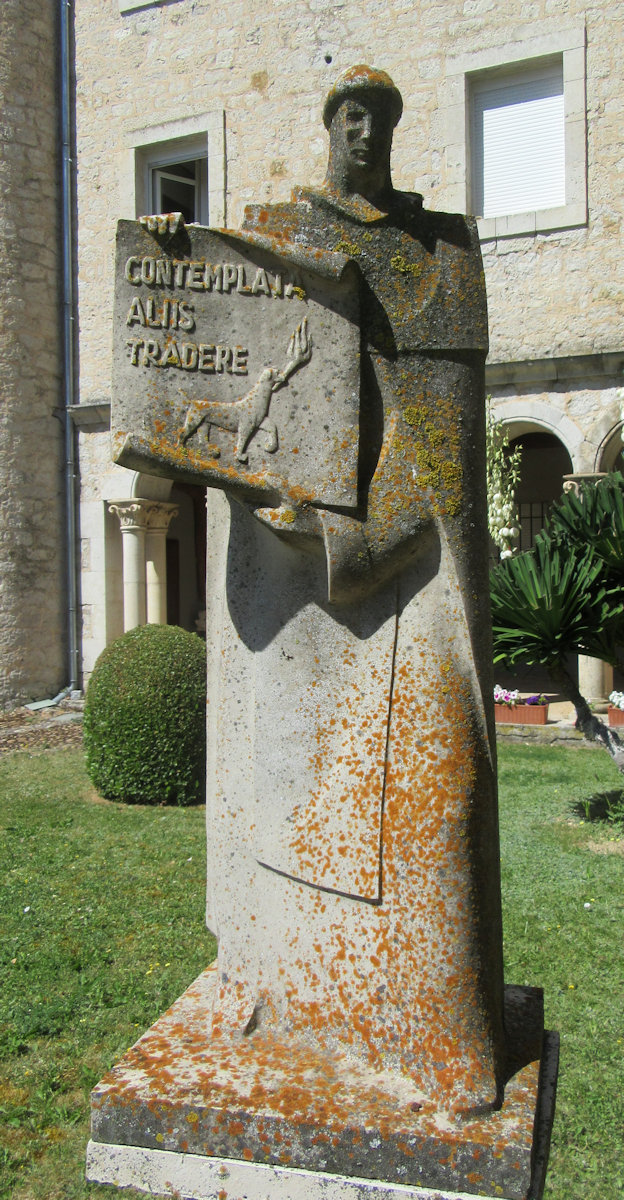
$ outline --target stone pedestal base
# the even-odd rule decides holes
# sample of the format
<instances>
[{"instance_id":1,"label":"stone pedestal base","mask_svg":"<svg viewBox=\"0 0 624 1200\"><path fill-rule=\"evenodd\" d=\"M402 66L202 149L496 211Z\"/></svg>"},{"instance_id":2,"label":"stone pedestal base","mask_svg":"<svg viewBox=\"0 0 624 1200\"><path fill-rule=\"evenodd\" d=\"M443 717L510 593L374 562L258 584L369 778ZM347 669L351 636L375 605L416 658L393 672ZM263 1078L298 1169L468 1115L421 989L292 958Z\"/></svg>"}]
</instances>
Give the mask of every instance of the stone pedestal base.
<instances>
[{"instance_id":1,"label":"stone pedestal base","mask_svg":"<svg viewBox=\"0 0 624 1200\"><path fill-rule=\"evenodd\" d=\"M215 971L206 970L97 1086L92 1095L92 1133L87 1168L89 1180L196 1200L294 1200L299 1194L307 1200L462 1200L476 1195L517 1200L539 1200L543 1186L554 1103L558 1047L555 1035L542 1035L541 994L538 989L506 988L506 1026L511 1054L503 1108L498 1112L459 1122L452 1121L422 1096L416 1097L408 1079L372 1071L344 1057L322 1053L300 1043L284 1042L259 1031L235 1042L207 1036L207 1028Z\"/></svg>"},{"instance_id":2,"label":"stone pedestal base","mask_svg":"<svg viewBox=\"0 0 624 1200\"><path fill-rule=\"evenodd\" d=\"M171 1196L184 1200L261 1200L475 1200L474 1193L434 1190L296 1169L275 1167L233 1160L118 1145L111 1145L90 1141L87 1152L87 1179L120 1188L131 1187L154 1195ZM496 1200L493 1196L479 1200Z\"/></svg>"}]
</instances>

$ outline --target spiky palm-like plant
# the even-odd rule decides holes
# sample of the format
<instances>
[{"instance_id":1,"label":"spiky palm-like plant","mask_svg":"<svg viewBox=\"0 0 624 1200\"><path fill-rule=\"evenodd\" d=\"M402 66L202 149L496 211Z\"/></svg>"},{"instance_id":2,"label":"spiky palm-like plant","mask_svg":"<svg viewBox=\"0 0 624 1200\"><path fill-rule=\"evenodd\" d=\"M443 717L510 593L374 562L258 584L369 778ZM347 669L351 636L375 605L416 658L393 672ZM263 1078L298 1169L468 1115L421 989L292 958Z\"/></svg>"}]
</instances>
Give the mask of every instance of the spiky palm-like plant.
<instances>
[{"instance_id":1,"label":"spiky palm-like plant","mask_svg":"<svg viewBox=\"0 0 624 1200\"><path fill-rule=\"evenodd\" d=\"M614 586L624 586L624 479L620 473L612 473L595 485L583 484L580 495L570 491L551 510L548 527L549 536L563 548L583 546L590 547L596 559L602 563L609 582Z\"/></svg>"},{"instance_id":2,"label":"spiky palm-like plant","mask_svg":"<svg viewBox=\"0 0 624 1200\"><path fill-rule=\"evenodd\" d=\"M490 573L495 663L542 665L575 707L578 726L589 740L600 741L624 773L624 748L615 732L590 710L565 662L569 654L585 654L621 667L620 651L624 641L624 479L616 474L593 486L584 486L580 496L568 492L553 508L547 527L539 536L532 550L504 560Z\"/></svg>"}]
</instances>

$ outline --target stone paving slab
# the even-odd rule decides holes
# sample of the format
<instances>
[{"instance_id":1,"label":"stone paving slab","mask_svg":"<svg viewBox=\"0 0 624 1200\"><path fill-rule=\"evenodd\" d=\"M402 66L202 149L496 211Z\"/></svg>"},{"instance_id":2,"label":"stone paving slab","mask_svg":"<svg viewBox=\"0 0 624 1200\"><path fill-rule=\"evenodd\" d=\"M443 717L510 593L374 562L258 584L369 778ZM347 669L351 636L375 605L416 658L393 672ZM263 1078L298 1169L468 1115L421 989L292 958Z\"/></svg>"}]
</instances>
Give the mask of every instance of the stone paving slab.
<instances>
[{"instance_id":1,"label":"stone paving slab","mask_svg":"<svg viewBox=\"0 0 624 1200\"><path fill-rule=\"evenodd\" d=\"M24 706L8 712L0 713L0 755L18 750L42 749L78 746L82 745L82 724L83 720L82 703L73 701L70 706L65 705L32 713Z\"/></svg>"}]
</instances>

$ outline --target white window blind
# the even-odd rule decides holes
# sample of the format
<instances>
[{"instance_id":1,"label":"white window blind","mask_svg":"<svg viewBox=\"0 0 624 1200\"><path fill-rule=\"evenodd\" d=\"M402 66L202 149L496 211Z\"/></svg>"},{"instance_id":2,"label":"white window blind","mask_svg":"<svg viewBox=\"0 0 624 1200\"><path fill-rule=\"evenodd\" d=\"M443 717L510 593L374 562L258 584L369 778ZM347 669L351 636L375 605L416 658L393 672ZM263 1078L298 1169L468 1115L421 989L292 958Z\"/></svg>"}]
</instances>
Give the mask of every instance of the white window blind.
<instances>
[{"instance_id":1,"label":"white window blind","mask_svg":"<svg viewBox=\"0 0 624 1200\"><path fill-rule=\"evenodd\" d=\"M539 69L520 70L510 74L491 73L475 79L472 86L472 145L473 197L475 213L486 218L527 212L565 205L565 123L562 58Z\"/></svg>"}]
</instances>

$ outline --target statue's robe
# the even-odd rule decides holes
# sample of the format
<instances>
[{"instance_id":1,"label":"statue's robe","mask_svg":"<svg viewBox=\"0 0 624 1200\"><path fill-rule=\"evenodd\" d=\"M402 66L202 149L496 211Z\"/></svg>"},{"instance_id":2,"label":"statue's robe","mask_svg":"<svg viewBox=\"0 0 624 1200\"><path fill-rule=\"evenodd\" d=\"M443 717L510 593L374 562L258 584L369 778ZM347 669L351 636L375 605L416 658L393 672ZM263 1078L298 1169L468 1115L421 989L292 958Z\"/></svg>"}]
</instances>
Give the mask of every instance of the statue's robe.
<instances>
[{"instance_id":1,"label":"statue's robe","mask_svg":"<svg viewBox=\"0 0 624 1200\"><path fill-rule=\"evenodd\" d=\"M495 1104L500 1095L503 1047L500 895L488 608L484 441L484 363L487 346L485 291L475 223L463 217L424 211L420 197L396 192L390 212L301 188L290 203L248 209L244 229L279 250L298 245L345 253L361 268L362 364L358 511L316 510L318 537L271 525L271 516L231 501L229 536L223 534L226 501L216 493L209 499L208 632L209 721L208 804L209 922L219 937L220 980L213 1017L214 1033L274 1032L352 1055L378 1069L398 1070L443 1106L462 1111Z\"/></svg>"}]
</instances>

